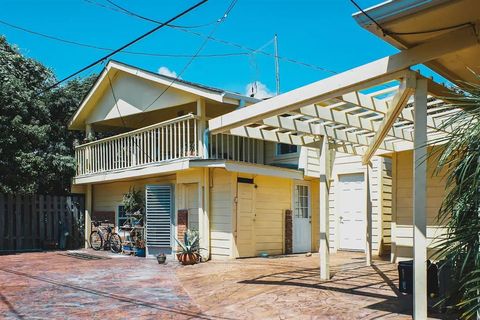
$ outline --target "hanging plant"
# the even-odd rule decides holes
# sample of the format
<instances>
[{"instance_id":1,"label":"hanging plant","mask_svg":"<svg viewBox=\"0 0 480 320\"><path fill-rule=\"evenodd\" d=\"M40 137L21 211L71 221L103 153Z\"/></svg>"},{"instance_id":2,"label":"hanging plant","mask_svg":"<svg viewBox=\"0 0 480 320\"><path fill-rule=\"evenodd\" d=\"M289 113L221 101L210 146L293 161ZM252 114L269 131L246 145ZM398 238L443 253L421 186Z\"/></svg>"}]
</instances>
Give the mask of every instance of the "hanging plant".
<instances>
[{"instance_id":1,"label":"hanging plant","mask_svg":"<svg viewBox=\"0 0 480 320\"><path fill-rule=\"evenodd\" d=\"M125 194L124 194L122 203L123 203L125 210L126 214L131 214L142 215L143 213L144 205L144 201L143 192L140 190L136 190L134 187L129 189L129 191Z\"/></svg>"}]
</instances>

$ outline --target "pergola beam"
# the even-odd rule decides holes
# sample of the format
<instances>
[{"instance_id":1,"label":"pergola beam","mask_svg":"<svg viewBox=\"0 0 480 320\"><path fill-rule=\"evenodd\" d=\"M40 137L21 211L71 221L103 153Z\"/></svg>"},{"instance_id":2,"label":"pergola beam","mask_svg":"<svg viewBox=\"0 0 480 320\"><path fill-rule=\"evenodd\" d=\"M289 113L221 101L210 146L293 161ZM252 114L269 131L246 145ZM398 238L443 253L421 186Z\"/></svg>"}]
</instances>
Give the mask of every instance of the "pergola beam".
<instances>
[{"instance_id":1,"label":"pergola beam","mask_svg":"<svg viewBox=\"0 0 480 320\"><path fill-rule=\"evenodd\" d=\"M365 135L334 128L327 125L320 124L306 123L303 121L281 116L276 116L274 117L270 117L262 121L261 123L268 126L287 130L299 133L316 136L320 135L344 142L367 146L371 143L371 138L365 136ZM378 148L392 152L395 151L394 147L392 143L382 142Z\"/></svg>"},{"instance_id":2,"label":"pergola beam","mask_svg":"<svg viewBox=\"0 0 480 320\"><path fill-rule=\"evenodd\" d=\"M366 117L362 114L349 114L349 110L345 111L339 111L315 105L310 105L300 109L299 112L304 115L317 118L326 121L331 121L340 124L374 132L378 131L380 125L380 121L375 121L370 117ZM396 138L413 142L413 133L405 131L400 128L393 127L388 133L389 136Z\"/></svg>"},{"instance_id":3,"label":"pergola beam","mask_svg":"<svg viewBox=\"0 0 480 320\"><path fill-rule=\"evenodd\" d=\"M409 98L414 90L416 78L415 74L412 72L408 72L402 80L402 82L398 92L395 95L392 101L392 105L385 115L379 129L376 133L372 140L372 143L368 147L365 154L362 158L362 162L364 165L368 164L370 160L382 143L392 127L397 118L407 103Z\"/></svg>"},{"instance_id":4,"label":"pergola beam","mask_svg":"<svg viewBox=\"0 0 480 320\"><path fill-rule=\"evenodd\" d=\"M310 144L315 143L318 139L312 136L308 136L304 135L303 136L284 133L276 131L272 131L264 129L260 129L256 127L246 127L240 127L230 130L230 134L238 136L256 139L274 142L278 143L282 143L296 145L301 146Z\"/></svg>"}]
</instances>

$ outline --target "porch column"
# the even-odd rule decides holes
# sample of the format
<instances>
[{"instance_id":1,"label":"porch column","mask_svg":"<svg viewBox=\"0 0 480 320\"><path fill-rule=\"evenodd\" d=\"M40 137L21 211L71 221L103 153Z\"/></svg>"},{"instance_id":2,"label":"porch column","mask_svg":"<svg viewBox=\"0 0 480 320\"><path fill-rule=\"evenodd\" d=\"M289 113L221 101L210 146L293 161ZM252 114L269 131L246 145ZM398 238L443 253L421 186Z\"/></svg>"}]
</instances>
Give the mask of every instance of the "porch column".
<instances>
[{"instance_id":1,"label":"porch column","mask_svg":"<svg viewBox=\"0 0 480 320\"><path fill-rule=\"evenodd\" d=\"M93 140L94 136L94 131L92 125L93 124L86 124L85 131L85 139L91 141L89 140Z\"/></svg>"},{"instance_id":2,"label":"porch column","mask_svg":"<svg viewBox=\"0 0 480 320\"><path fill-rule=\"evenodd\" d=\"M87 184L85 190L85 214L84 225L85 223L84 229L85 235L84 233L85 243L85 248L89 248L90 244L89 243L89 239L91 231L91 219L93 207L93 188L92 184Z\"/></svg>"},{"instance_id":3,"label":"porch column","mask_svg":"<svg viewBox=\"0 0 480 320\"><path fill-rule=\"evenodd\" d=\"M365 195L365 222L366 230L365 228L366 236L366 244L365 248L366 258L366 265L371 267L372 261L372 205L371 201L370 180L370 174L371 162L370 162L364 166L364 181L365 187L364 185Z\"/></svg>"},{"instance_id":4,"label":"porch column","mask_svg":"<svg viewBox=\"0 0 480 320\"><path fill-rule=\"evenodd\" d=\"M197 124L197 155L203 158L204 156L204 143L203 139L206 127L206 113L205 100L203 99L198 99L197 102L197 109L196 113L198 117Z\"/></svg>"},{"instance_id":5,"label":"porch column","mask_svg":"<svg viewBox=\"0 0 480 320\"><path fill-rule=\"evenodd\" d=\"M329 184L329 160L328 139L324 136L321 144L320 157L319 195L319 214L320 242L319 246L320 266L320 276L321 280L330 280L329 255Z\"/></svg>"},{"instance_id":6,"label":"porch column","mask_svg":"<svg viewBox=\"0 0 480 320\"><path fill-rule=\"evenodd\" d=\"M204 260L208 260L210 257L210 223L209 218L210 206L210 175L209 168L202 168L201 178L199 185L199 201L202 205L199 208L199 244L202 249L200 252L201 255Z\"/></svg>"},{"instance_id":7,"label":"porch column","mask_svg":"<svg viewBox=\"0 0 480 320\"><path fill-rule=\"evenodd\" d=\"M413 255L414 259L413 272L413 319L427 319L427 264L426 217L426 184L427 162L427 132L426 128L427 122L427 79L417 79L414 97L414 145L413 182Z\"/></svg>"}]
</instances>

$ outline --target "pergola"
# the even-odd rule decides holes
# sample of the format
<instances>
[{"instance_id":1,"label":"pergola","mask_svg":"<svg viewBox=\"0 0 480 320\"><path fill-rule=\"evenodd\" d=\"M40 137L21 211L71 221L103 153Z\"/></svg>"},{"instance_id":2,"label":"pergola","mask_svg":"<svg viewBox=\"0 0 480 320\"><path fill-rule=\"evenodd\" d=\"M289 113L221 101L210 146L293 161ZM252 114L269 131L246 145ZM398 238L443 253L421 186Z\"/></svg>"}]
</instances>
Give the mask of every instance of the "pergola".
<instances>
[{"instance_id":1,"label":"pergola","mask_svg":"<svg viewBox=\"0 0 480 320\"><path fill-rule=\"evenodd\" d=\"M413 207L414 305L414 319L427 319L427 259L426 216L427 142L446 136L451 129L441 127L445 119L458 110L446 106L455 93L443 86L411 70L410 67L477 44L477 37L471 28L465 27L449 32L410 49L375 61L224 115L209 121L209 129L212 134L224 133L270 141L317 148L321 149L320 158L320 275L322 279L329 279L329 181L334 150L360 156L365 167L367 207L366 232L366 248L367 264L371 265L371 221L372 209L369 203L368 170L372 156L389 154L406 150L414 150Z\"/></svg>"}]
</instances>

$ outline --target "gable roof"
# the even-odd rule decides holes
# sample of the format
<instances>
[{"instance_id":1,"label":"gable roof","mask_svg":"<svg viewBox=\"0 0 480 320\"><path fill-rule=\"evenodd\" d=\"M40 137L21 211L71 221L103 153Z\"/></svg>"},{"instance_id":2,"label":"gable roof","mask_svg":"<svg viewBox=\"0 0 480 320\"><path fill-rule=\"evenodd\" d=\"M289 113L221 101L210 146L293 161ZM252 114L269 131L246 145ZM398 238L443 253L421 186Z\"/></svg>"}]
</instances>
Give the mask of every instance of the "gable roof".
<instances>
[{"instance_id":1,"label":"gable roof","mask_svg":"<svg viewBox=\"0 0 480 320\"><path fill-rule=\"evenodd\" d=\"M101 96L102 88L109 85L109 78L113 78L113 74L120 72L137 77L189 93L203 98L222 103L235 105L239 105L242 100L245 103L255 103L261 100L254 98L217 88L212 87L156 73L130 65L117 61L111 60L102 71L93 85L80 104L78 109L69 122L69 129L74 130L83 130L85 125L84 121L86 117L92 110L95 106L90 104L95 97Z\"/></svg>"}]
</instances>

